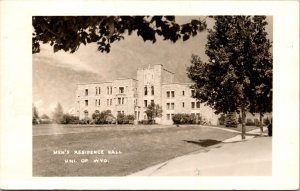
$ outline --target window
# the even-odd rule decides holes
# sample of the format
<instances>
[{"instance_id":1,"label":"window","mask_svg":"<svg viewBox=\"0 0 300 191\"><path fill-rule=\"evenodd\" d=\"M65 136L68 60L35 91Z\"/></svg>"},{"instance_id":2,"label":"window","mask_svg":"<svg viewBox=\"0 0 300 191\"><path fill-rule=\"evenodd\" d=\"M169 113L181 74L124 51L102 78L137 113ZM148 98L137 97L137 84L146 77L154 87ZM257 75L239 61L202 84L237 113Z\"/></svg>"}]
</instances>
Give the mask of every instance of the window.
<instances>
[{"instance_id":1,"label":"window","mask_svg":"<svg viewBox=\"0 0 300 191\"><path fill-rule=\"evenodd\" d=\"M201 119L200 113L196 113L196 116L198 120Z\"/></svg>"},{"instance_id":2,"label":"window","mask_svg":"<svg viewBox=\"0 0 300 191\"><path fill-rule=\"evenodd\" d=\"M175 97L175 92L173 91L171 91L171 97Z\"/></svg>"},{"instance_id":3,"label":"window","mask_svg":"<svg viewBox=\"0 0 300 191\"><path fill-rule=\"evenodd\" d=\"M198 108L200 108L200 102L196 102L197 109Z\"/></svg>"},{"instance_id":4,"label":"window","mask_svg":"<svg viewBox=\"0 0 300 191\"><path fill-rule=\"evenodd\" d=\"M144 100L144 107L145 107L149 106L147 104L147 100Z\"/></svg>"},{"instance_id":5,"label":"window","mask_svg":"<svg viewBox=\"0 0 300 191\"><path fill-rule=\"evenodd\" d=\"M167 120L170 120L170 114L167 114Z\"/></svg>"},{"instance_id":6,"label":"window","mask_svg":"<svg viewBox=\"0 0 300 191\"><path fill-rule=\"evenodd\" d=\"M124 104L124 96L122 99L122 104Z\"/></svg>"},{"instance_id":7,"label":"window","mask_svg":"<svg viewBox=\"0 0 300 191\"><path fill-rule=\"evenodd\" d=\"M121 102L121 98L118 98L118 103L120 106Z\"/></svg>"},{"instance_id":8,"label":"window","mask_svg":"<svg viewBox=\"0 0 300 191\"><path fill-rule=\"evenodd\" d=\"M112 86L107 86L107 94L110 95L112 94Z\"/></svg>"},{"instance_id":9,"label":"window","mask_svg":"<svg viewBox=\"0 0 300 191\"><path fill-rule=\"evenodd\" d=\"M151 100L151 105L154 105L154 100Z\"/></svg>"},{"instance_id":10,"label":"window","mask_svg":"<svg viewBox=\"0 0 300 191\"><path fill-rule=\"evenodd\" d=\"M144 89L144 95L147 95L148 94L147 90L147 86L145 86Z\"/></svg>"},{"instance_id":11,"label":"window","mask_svg":"<svg viewBox=\"0 0 300 191\"><path fill-rule=\"evenodd\" d=\"M96 87L96 95L100 94L98 95L100 95L101 91L101 88L100 87Z\"/></svg>"},{"instance_id":12,"label":"window","mask_svg":"<svg viewBox=\"0 0 300 191\"><path fill-rule=\"evenodd\" d=\"M171 114L171 119L173 119L174 114Z\"/></svg>"},{"instance_id":13,"label":"window","mask_svg":"<svg viewBox=\"0 0 300 191\"><path fill-rule=\"evenodd\" d=\"M87 118L88 118L88 111L86 109L84 112L84 117Z\"/></svg>"},{"instance_id":14,"label":"window","mask_svg":"<svg viewBox=\"0 0 300 191\"><path fill-rule=\"evenodd\" d=\"M107 99L107 106L109 106L109 99Z\"/></svg>"},{"instance_id":15,"label":"window","mask_svg":"<svg viewBox=\"0 0 300 191\"><path fill-rule=\"evenodd\" d=\"M88 89L85 89L85 96L88 96Z\"/></svg>"},{"instance_id":16,"label":"window","mask_svg":"<svg viewBox=\"0 0 300 191\"><path fill-rule=\"evenodd\" d=\"M185 94L185 91L182 91L182 96L186 95Z\"/></svg>"},{"instance_id":17,"label":"window","mask_svg":"<svg viewBox=\"0 0 300 191\"><path fill-rule=\"evenodd\" d=\"M112 105L112 99L110 99L110 105Z\"/></svg>"},{"instance_id":18,"label":"window","mask_svg":"<svg viewBox=\"0 0 300 191\"><path fill-rule=\"evenodd\" d=\"M88 100L85 100L85 105L88 106Z\"/></svg>"},{"instance_id":19,"label":"window","mask_svg":"<svg viewBox=\"0 0 300 191\"><path fill-rule=\"evenodd\" d=\"M174 108L175 104L173 103L171 103L171 109L174 110Z\"/></svg>"},{"instance_id":20,"label":"window","mask_svg":"<svg viewBox=\"0 0 300 191\"><path fill-rule=\"evenodd\" d=\"M119 87L119 93L122 94L124 93L124 87Z\"/></svg>"},{"instance_id":21,"label":"window","mask_svg":"<svg viewBox=\"0 0 300 191\"><path fill-rule=\"evenodd\" d=\"M171 109L170 108L170 103L167 103L167 110Z\"/></svg>"},{"instance_id":22,"label":"window","mask_svg":"<svg viewBox=\"0 0 300 191\"><path fill-rule=\"evenodd\" d=\"M168 99L170 96L170 91L168 91L166 93Z\"/></svg>"},{"instance_id":23,"label":"window","mask_svg":"<svg viewBox=\"0 0 300 191\"><path fill-rule=\"evenodd\" d=\"M96 99L95 102L95 106L100 106L100 99Z\"/></svg>"},{"instance_id":24,"label":"window","mask_svg":"<svg viewBox=\"0 0 300 191\"><path fill-rule=\"evenodd\" d=\"M185 107L185 103L183 101L182 103L182 107L184 108Z\"/></svg>"},{"instance_id":25,"label":"window","mask_svg":"<svg viewBox=\"0 0 300 191\"><path fill-rule=\"evenodd\" d=\"M191 106L194 110L195 106L195 102L191 102Z\"/></svg>"},{"instance_id":26,"label":"window","mask_svg":"<svg viewBox=\"0 0 300 191\"><path fill-rule=\"evenodd\" d=\"M191 90L192 97L196 96L195 95L195 90Z\"/></svg>"},{"instance_id":27,"label":"window","mask_svg":"<svg viewBox=\"0 0 300 191\"><path fill-rule=\"evenodd\" d=\"M154 86L151 86L151 95L154 95Z\"/></svg>"}]
</instances>

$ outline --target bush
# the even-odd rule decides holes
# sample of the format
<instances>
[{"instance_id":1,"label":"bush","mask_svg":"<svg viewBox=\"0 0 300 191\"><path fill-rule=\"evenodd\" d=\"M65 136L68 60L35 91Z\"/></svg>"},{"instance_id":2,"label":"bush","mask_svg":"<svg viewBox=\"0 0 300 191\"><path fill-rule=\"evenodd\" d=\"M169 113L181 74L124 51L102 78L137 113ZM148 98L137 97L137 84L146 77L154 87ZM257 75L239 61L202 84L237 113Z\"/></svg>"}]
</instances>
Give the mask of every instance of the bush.
<instances>
[{"instance_id":1,"label":"bush","mask_svg":"<svg viewBox=\"0 0 300 191\"><path fill-rule=\"evenodd\" d=\"M225 123L225 114L220 114L222 115L218 118L219 122L220 125L224 125Z\"/></svg>"},{"instance_id":2,"label":"bush","mask_svg":"<svg viewBox=\"0 0 300 191\"><path fill-rule=\"evenodd\" d=\"M228 127L237 127L237 120L235 112L230 112L226 115L225 120L225 126Z\"/></svg>"},{"instance_id":3,"label":"bush","mask_svg":"<svg viewBox=\"0 0 300 191\"><path fill-rule=\"evenodd\" d=\"M256 126L260 126L260 124L259 119L255 118L254 121L254 125Z\"/></svg>"},{"instance_id":4,"label":"bush","mask_svg":"<svg viewBox=\"0 0 300 191\"><path fill-rule=\"evenodd\" d=\"M135 115L127 115L127 116L129 123L130 124L134 124L135 117L133 116Z\"/></svg>"},{"instance_id":5,"label":"bush","mask_svg":"<svg viewBox=\"0 0 300 191\"><path fill-rule=\"evenodd\" d=\"M41 118L39 121L40 124L51 124L52 122L52 120L50 119Z\"/></svg>"},{"instance_id":6,"label":"bush","mask_svg":"<svg viewBox=\"0 0 300 191\"><path fill-rule=\"evenodd\" d=\"M266 119L265 117L263 121L264 125L268 126L270 123L270 121L268 117Z\"/></svg>"},{"instance_id":7,"label":"bush","mask_svg":"<svg viewBox=\"0 0 300 191\"><path fill-rule=\"evenodd\" d=\"M179 114L174 114L172 118L174 124L202 124L202 120L201 117L199 118L194 114L187 114L177 113Z\"/></svg>"},{"instance_id":8,"label":"bush","mask_svg":"<svg viewBox=\"0 0 300 191\"><path fill-rule=\"evenodd\" d=\"M116 123L116 120L114 116L112 115L110 110L106 110L101 112L101 113L97 110L96 109L95 113L92 114L93 123L96 124L111 124Z\"/></svg>"},{"instance_id":9,"label":"bush","mask_svg":"<svg viewBox=\"0 0 300 191\"><path fill-rule=\"evenodd\" d=\"M79 118L79 117L73 115L67 114L63 114L62 118L60 122L62 124L78 124Z\"/></svg>"},{"instance_id":10,"label":"bush","mask_svg":"<svg viewBox=\"0 0 300 191\"><path fill-rule=\"evenodd\" d=\"M155 120L150 121L152 120L140 120L142 121L138 121L138 124L148 125L155 124Z\"/></svg>"},{"instance_id":11,"label":"bush","mask_svg":"<svg viewBox=\"0 0 300 191\"><path fill-rule=\"evenodd\" d=\"M246 120L246 124L244 125L250 126L254 126L255 124L251 118L249 118Z\"/></svg>"},{"instance_id":12,"label":"bush","mask_svg":"<svg viewBox=\"0 0 300 191\"><path fill-rule=\"evenodd\" d=\"M82 119L78 121L78 124L89 124L91 120L89 119Z\"/></svg>"},{"instance_id":13,"label":"bush","mask_svg":"<svg viewBox=\"0 0 300 191\"><path fill-rule=\"evenodd\" d=\"M120 124L134 124L134 115L127 115L120 113L119 113L117 117L117 123Z\"/></svg>"}]
</instances>

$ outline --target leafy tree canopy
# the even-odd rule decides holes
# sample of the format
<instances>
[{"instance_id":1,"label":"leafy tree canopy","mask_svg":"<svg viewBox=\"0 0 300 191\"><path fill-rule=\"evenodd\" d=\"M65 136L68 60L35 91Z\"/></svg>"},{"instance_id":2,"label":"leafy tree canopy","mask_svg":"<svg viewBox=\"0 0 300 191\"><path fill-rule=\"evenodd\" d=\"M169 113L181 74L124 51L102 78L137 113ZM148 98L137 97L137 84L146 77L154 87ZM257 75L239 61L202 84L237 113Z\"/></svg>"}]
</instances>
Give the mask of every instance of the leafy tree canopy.
<instances>
[{"instance_id":1,"label":"leafy tree canopy","mask_svg":"<svg viewBox=\"0 0 300 191\"><path fill-rule=\"evenodd\" d=\"M56 108L55 109L53 116L53 120L57 123L61 123L61 122L63 118L63 114L64 116L63 110L61 104L58 103Z\"/></svg>"},{"instance_id":2,"label":"leafy tree canopy","mask_svg":"<svg viewBox=\"0 0 300 191\"><path fill-rule=\"evenodd\" d=\"M40 42L45 43L50 43L55 53L60 50L69 51L73 53L78 49L81 44L97 43L99 51L109 53L113 42L122 40L126 34L130 35L134 32L145 41L150 41L156 43L156 36L162 36L164 40L170 40L171 42L175 42L181 38L185 41L205 29L206 25L205 21L198 20L194 19L190 22L182 25L177 24L174 16L33 16L32 21L34 30L32 40L32 53L36 53L40 52Z\"/></svg>"},{"instance_id":3,"label":"leafy tree canopy","mask_svg":"<svg viewBox=\"0 0 300 191\"><path fill-rule=\"evenodd\" d=\"M145 112L148 118L148 120L152 121L153 119L157 117L161 117L162 115L162 107L157 104L151 103L151 104L147 106L147 110Z\"/></svg>"},{"instance_id":4,"label":"leafy tree canopy","mask_svg":"<svg viewBox=\"0 0 300 191\"><path fill-rule=\"evenodd\" d=\"M207 63L202 62L200 57L193 55L191 61L191 65L188 69L188 76L195 84L191 87L196 89L196 98L215 109L217 113L242 112L242 128L243 126L242 137L244 138L245 131L244 126L246 111L253 113L258 112L263 113L271 110L272 106L272 66L272 56L270 52L271 46L271 42L267 37L267 33L264 28L268 24L265 20L266 16L214 16L215 22L213 29L208 29L208 41L206 45L206 53L209 58Z\"/></svg>"},{"instance_id":5,"label":"leafy tree canopy","mask_svg":"<svg viewBox=\"0 0 300 191\"><path fill-rule=\"evenodd\" d=\"M217 113L223 112L225 113L235 111L239 111L242 106L248 108L250 112L258 111L260 106L264 103L271 104L272 96L272 56L270 52L271 43L267 37L267 33L265 30L266 21L264 16L217 16L212 18L216 20L214 28L209 30L208 41L206 45L206 53L209 58L208 63L204 63L199 56L193 55L191 61L192 65L188 69L188 75L195 83L193 87L197 90L195 97L213 107Z\"/></svg>"}]
</instances>

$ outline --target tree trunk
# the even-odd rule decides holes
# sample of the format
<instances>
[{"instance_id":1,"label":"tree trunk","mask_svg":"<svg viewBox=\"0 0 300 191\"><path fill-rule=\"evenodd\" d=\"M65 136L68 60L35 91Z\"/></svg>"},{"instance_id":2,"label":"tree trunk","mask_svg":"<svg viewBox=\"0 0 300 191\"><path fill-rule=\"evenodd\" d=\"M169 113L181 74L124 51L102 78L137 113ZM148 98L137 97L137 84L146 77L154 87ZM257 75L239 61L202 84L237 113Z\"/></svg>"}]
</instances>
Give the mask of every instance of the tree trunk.
<instances>
[{"instance_id":1,"label":"tree trunk","mask_svg":"<svg viewBox=\"0 0 300 191\"><path fill-rule=\"evenodd\" d=\"M242 134L241 135L243 141L245 139L246 129L245 122L246 116L246 112L244 108L241 109L242 117Z\"/></svg>"},{"instance_id":2,"label":"tree trunk","mask_svg":"<svg viewBox=\"0 0 300 191\"><path fill-rule=\"evenodd\" d=\"M263 133L263 120L262 122L263 115L264 114L260 113L260 128L261 134L260 134L262 137Z\"/></svg>"}]
</instances>

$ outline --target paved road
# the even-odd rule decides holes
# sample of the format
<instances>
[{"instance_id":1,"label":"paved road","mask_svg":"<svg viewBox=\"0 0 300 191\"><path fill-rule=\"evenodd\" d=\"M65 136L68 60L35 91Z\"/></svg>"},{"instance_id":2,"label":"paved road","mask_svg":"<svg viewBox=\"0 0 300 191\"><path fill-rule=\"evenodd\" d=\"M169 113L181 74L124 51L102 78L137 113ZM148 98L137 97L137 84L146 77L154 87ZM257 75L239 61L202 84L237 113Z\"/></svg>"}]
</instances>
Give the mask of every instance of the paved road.
<instances>
[{"instance_id":1,"label":"paved road","mask_svg":"<svg viewBox=\"0 0 300 191\"><path fill-rule=\"evenodd\" d=\"M222 143L194 153L173 159L132 174L131 176L272 176L272 138L266 136L266 132L263 137L255 135L259 135L259 129L250 132L252 135L246 137L246 140L242 141L240 135L234 137L226 140Z\"/></svg>"}]
</instances>

